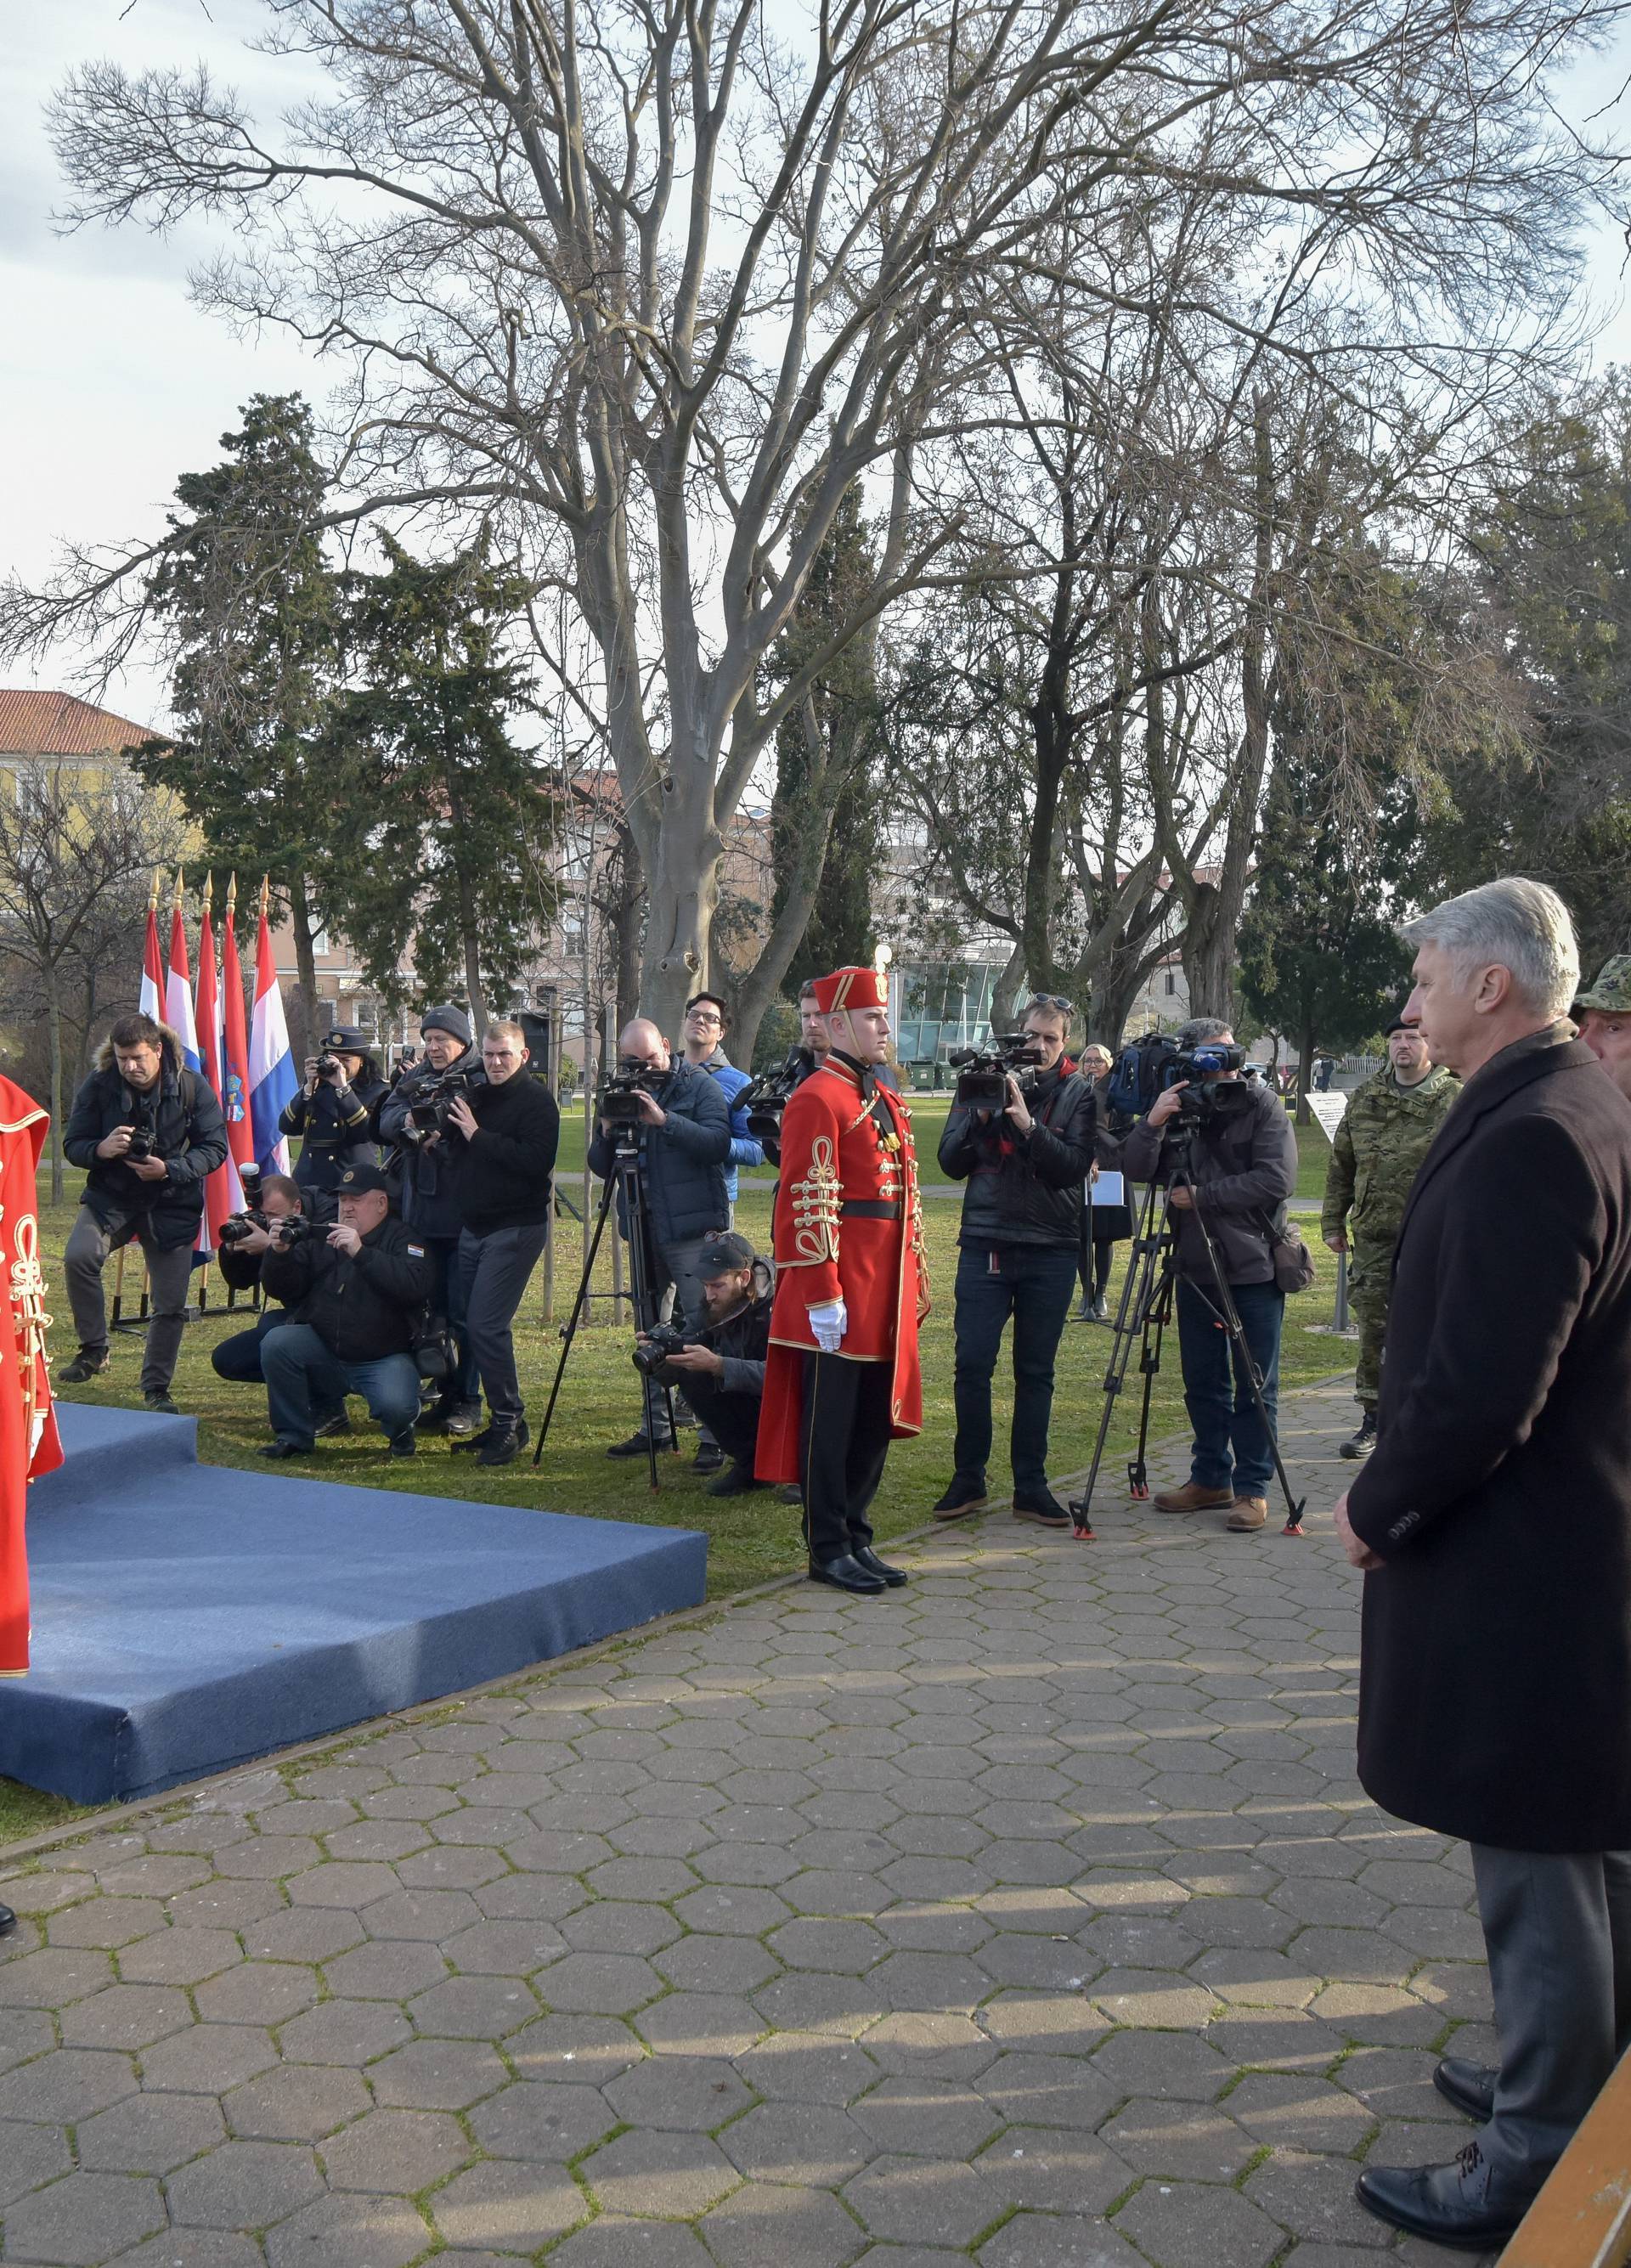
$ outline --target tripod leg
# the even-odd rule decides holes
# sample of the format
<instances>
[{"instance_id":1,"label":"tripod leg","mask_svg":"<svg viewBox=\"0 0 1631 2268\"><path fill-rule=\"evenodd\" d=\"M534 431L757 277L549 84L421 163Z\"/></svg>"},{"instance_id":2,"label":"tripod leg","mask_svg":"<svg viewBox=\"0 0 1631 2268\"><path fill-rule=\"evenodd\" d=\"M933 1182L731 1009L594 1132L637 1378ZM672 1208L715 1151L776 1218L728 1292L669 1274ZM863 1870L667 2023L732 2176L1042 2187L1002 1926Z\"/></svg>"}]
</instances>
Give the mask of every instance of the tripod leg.
<instances>
[{"instance_id":1,"label":"tripod leg","mask_svg":"<svg viewBox=\"0 0 1631 2268\"><path fill-rule=\"evenodd\" d=\"M1143 1379L1140 1425L1134 1456L1128 1465L1129 1493L1134 1501L1146 1501L1149 1496L1147 1455L1155 1380L1159 1371L1166 1327L1170 1314L1175 1285L1170 1257L1146 1319L1140 1365Z\"/></svg>"},{"instance_id":2,"label":"tripod leg","mask_svg":"<svg viewBox=\"0 0 1631 2268\"><path fill-rule=\"evenodd\" d=\"M600 1205L572 1312L562 1335L563 1343L549 1399L540 1426L532 1460L535 1469L539 1463L562 1384L565 1370L588 1292L601 1241L616 1189L616 1176L609 1176L603 1186Z\"/></svg>"},{"instance_id":3,"label":"tripod leg","mask_svg":"<svg viewBox=\"0 0 1631 2268\"><path fill-rule=\"evenodd\" d=\"M1246 1339L1244 1325L1229 1286L1217 1250L1205 1220L1192 1181L1190 1186L1194 1214L1207 1249L1216 1298L1212 1303L1224 1326L1239 1370L1246 1378L1269 1447L1273 1469L1288 1510L1283 1535L1303 1536L1303 1515L1306 1500L1295 1496L1280 1451L1277 1433L1267 1410L1262 1376Z\"/></svg>"},{"instance_id":4,"label":"tripod leg","mask_svg":"<svg viewBox=\"0 0 1631 2268\"><path fill-rule=\"evenodd\" d=\"M631 1288L637 1330L646 1329L656 1318L650 1301L648 1267L647 1220L637 1167L624 1174L624 1204L629 1229ZM651 1378L642 1377L649 1484L653 1494L660 1490L655 1422L656 1406ZM667 1418L668 1442L675 1442L672 1390L665 1384L661 1388L662 1405Z\"/></svg>"},{"instance_id":5,"label":"tripod leg","mask_svg":"<svg viewBox=\"0 0 1631 2268\"><path fill-rule=\"evenodd\" d=\"M1081 1494L1069 1502L1075 1540L1095 1540L1091 1515L1092 1499L1106 1447L1117 1399L1121 1393L1134 1338L1146 1323L1151 1273L1162 1240L1155 1230L1155 1193L1152 1187L1123 1283L1114 1324L1103 1387L1104 1397L1088 1476Z\"/></svg>"}]
</instances>

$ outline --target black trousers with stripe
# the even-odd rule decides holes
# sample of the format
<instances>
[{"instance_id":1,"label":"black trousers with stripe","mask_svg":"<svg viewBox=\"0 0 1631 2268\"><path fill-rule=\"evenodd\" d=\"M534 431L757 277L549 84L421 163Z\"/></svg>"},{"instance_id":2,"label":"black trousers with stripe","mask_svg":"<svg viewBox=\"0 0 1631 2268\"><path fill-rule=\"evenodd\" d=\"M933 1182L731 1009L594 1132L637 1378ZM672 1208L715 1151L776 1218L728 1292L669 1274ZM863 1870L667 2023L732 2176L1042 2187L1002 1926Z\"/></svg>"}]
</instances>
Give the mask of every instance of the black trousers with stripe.
<instances>
[{"instance_id":1,"label":"black trousers with stripe","mask_svg":"<svg viewBox=\"0 0 1631 2268\"><path fill-rule=\"evenodd\" d=\"M804 1355L801 1465L804 1535L810 1559L823 1564L872 1543L873 1532L867 1515L882 1479L890 1439L892 1364L814 1352Z\"/></svg>"}]
</instances>

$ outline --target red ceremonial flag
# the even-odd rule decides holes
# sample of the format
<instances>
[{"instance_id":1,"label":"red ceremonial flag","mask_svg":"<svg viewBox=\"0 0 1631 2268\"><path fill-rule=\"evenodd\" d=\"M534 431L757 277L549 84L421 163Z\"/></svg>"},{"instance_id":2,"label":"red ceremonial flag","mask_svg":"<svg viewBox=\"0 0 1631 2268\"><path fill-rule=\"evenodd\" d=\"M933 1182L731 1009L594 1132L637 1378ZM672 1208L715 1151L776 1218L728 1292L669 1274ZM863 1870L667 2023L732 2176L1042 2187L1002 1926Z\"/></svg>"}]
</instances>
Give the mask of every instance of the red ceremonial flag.
<instances>
[{"instance_id":1,"label":"red ceremonial flag","mask_svg":"<svg viewBox=\"0 0 1631 2268\"><path fill-rule=\"evenodd\" d=\"M235 935L235 875L229 884L223 937L222 976L222 1104L229 1143L228 1172L234 1211L242 1207L241 1168L256 1163L249 1110L248 1051L245 989Z\"/></svg>"},{"instance_id":2,"label":"red ceremonial flag","mask_svg":"<svg viewBox=\"0 0 1631 2268\"><path fill-rule=\"evenodd\" d=\"M149 901L144 962L139 997L139 1011L159 1023L166 1020L166 974L158 925L157 910L159 875L156 869Z\"/></svg>"},{"instance_id":3,"label":"red ceremonial flag","mask_svg":"<svg viewBox=\"0 0 1631 2268\"><path fill-rule=\"evenodd\" d=\"M196 1027L203 1075L225 1109L222 1068L221 1020L210 906L210 891L208 877L203 894L199 942L196 1002ZM205 1183L205 1208L197 1249L211 1253L219 1245L219 1228L234 1209L230 1183L236 1179L228 1162L208 1175Z\"/></svg>"},{"instance_id":4,"label":"red ceremonial flag","mask_svg":"<svg viewBox=\"0 0 1631 2268\"><path fill-rule=\"evenodd\" d=\"M9 1306L11 1358L0 1360L0 1676L24 1675L28 1668L29 1612L25 1533L26 1482L63 1463L46 1364L42 1280L39 1261L35 1168L47 1133L48 1114L22 1090L0 1076L0 1288Z\"/></svg>"}]
</instances>

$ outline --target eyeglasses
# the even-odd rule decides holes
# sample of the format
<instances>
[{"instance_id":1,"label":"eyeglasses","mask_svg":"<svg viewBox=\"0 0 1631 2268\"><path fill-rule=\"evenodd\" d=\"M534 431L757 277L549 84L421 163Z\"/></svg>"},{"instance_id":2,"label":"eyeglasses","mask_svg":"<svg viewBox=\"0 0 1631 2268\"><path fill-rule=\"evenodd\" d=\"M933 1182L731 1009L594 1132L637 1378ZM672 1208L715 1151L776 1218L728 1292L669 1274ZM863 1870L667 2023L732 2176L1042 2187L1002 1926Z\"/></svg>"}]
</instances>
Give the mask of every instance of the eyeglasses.
<instances>
[{"instance_id":1,"label":"eyeglasses","mask_svg":"<svg viewBox=\"0 0 1631 2268\"><path fill-rule=\"evenodd\" d=\"M1068 1016L1074 1014L1074 1004L1063 996L1043 993L1037 993L1032 996L1028 1005L1028 1012L1037 1009L1049 1008L1059 1010Z\"/></svg>"},{"instance_id":2,"label":"eyeglasses","mask_svg":"<svg viewBox=\"0 0 1631 2268\"><path fill-rule=\"evenodd\" d=\"M702 1009L693 1009L688 1012L689 1020L703 1024L720 1024L722 1020L717 1012Z\"/></svg>"}]
</instances>

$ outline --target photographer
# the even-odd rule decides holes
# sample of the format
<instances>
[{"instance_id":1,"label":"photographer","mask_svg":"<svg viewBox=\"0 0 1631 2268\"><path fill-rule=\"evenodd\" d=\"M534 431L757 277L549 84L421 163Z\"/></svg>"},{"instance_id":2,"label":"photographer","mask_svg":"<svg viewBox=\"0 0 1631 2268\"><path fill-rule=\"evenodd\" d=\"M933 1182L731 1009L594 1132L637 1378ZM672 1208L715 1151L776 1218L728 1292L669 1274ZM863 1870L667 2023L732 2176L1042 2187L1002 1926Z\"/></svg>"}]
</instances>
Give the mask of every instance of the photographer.
<instances>
[{"instance_id":1,"label":"photographer","mask_svg":"<svg viewBox=\"0 0 1631 2268\"><path fill-rule=\"evenodd\" d=\"M335 1191L350 1165L379 1163L379 1151L370 1134L373 1116L389 1092L369 1051L368 1035L358 1027L335 1026L326 1034L323 1054L306 1059L303 1087L279 1115L278 1131L302 1143L293 1174L303 1189Z\"/></svg>"},{"instance_id":2,"label":"photographer","mask_svg":"<svg viewBox=\"0 0 1631 2268\"><path fill-rule=\"evenodd\" d=\"M688 1320L701 1312L701 1280L697 1264L705 1241L728 1227L725 1169L731 1143L729 1114L724 1092L708 1073L673 1057L668 1042L650 1020L638 1018L626 1027L619 1041L623 1073L634 1079L634 1122L616 1128L602 1115L588 1150L589 1167L602 1180L616 1170L619 1141L632 1140L650 1226L651 1251L646 1256L650 1313L637 1317L637 1327L648 1329L672 1297ZM673 1446L665 1407L646 1381L642 1429L607 1451L613 1456L644 1456L650 1438L665 1449ZM619 1192L619 1227L626 1237L629 1229Z\"/></svg>"},{"instance_id":3,"label":"photographer","mask_svg":"<svg viewBox=\"0 0 1631 2268\"><path fill-rule=\"evenodd\" d=\"M457 1257L462 1219L455 1195L458 1146L450 1137L447 1112L458 1082L479 1086L486 1077L472 1045L471 1027L463 1011L449 1004L428 1008L419 1023L425 1060L408 1067L379 1106L378 1125L381 1141L393 1145L400 1174L402 1218L435 1270L431 1307L447 1320L458 1349L458 1370L440 1385L436 1400L419 1418L419 1430L467 1439L478 1432L481 1412L479 1375L466 1331Z\"/></svg>"},{"instance_id":4,"label":"photographer","mask_svg":"<svg viewBox=\"0 0 1631 2268\"><path fill-rule=\"evenodd\" d=\"M733 1222L739 1195L739 1167L757 1167L764 1162L764 1149L749 1130L747 1109L739 1100L752 1083L749 1075L731 1064L723 1049L723 1035L729 1024L728 1012L720 996L700 992L686 1003L683 1048L687 1062L712 1075L727 1097L732 1138L726 1172L727 1219ZM704 1420L700 1420L700 1442L692 1469L700 1474L716 1473L724 1462L724 1451Z\"/></svg>"},{"instance_id":5,"label":"photographer","mask_svg":"<svg viewBox=\"0 0 1631 2268\"><path fill-rule=\"evenodd\" d=\"M454 1442L455 1449L476 1451L483 1466L509 1464L529 1439L517 1376L512 1330L514 1315L546 1239L559 1125L558 1107L545 1084L523 1074L529 1055L520 1024L503 1020L488 1025L483 1042L483 1082L454 1097L449 1108L450 1136L457 1142L454 1191L461 1223L456 1263L458 1312L488 1400L489 1424L478 1435Z\"/></svg>"},{"instance_id":6,"label":"photographer","mask_svg":"<svg viewBox=\"0 0 1631 2268\"><path fill-rule=\"evenodd\" d=\"M643 1334L636 1366L668 1388L683 1388L697 1415L732 1462L708 1484L707 1493L713 1497L731 1497L762 1486L753 1473L772 1304L771 1271L744 1236L727 1231L705 1242L697 1260L702 1308L684 1344L647 1369L658 1344Z\"/></svg>"},{"instance_id":7,"label":"photographer","mask_svg":"<svg viewBox=\"0 0 1631 2268\"><path fill-rule=\"evenodd\" d=\"M1092 1088L1064 1056L1072 1010L1057 996L1037 995L1027 1008L1020 1076L1006 1073L1007 1103L999 1109L953 1102L939 1145L940 1167L953 1181L965 1181L956 1289L956 1471L934 1511L942 1521L963 1516L986 1501L985 1464L992 1447L992 1381L1004 1330L1012 1317L1015 1390L1010 1440L1014 1517L1050 1528L1068 1528L1071 1516L1048 1488L1045 1468L1056 1354L1075 1285L1085 1182L1092 1167L1096 1108Z\"/></svg>"},{"instance_id":8,"label":"photographer","mask_svg":"<svg viewBox=\"0 0 1631 2268\"><path fill-rule=\"evenodd\" d=\"M348 1393L362 1394L396 1457L414 1455L420 1382L412 1352L434 1278L428 1257L402 1223L390 1217L387 1177L376 1165L346 1167L337 1190L339 1225L292 1238L292 1223L280 1226L261 1262L262 1290L290 1309L290 1317L266 1333L260 1351L274 1437L260 1454L279 1459L310 1454L318 1431L317 1412L342 1408Z\"/></svg>"},{"instance_id":9,"label":"photographer","mask_svg":"<svg viewBox=\"0 0 1631 2268\"><path fill-rule=\"evenodd\" d=\"M1185 1485L1154 1497L1156 1510L1175 1514L1228 1506L1229 1530L1249 1533L1266 1522L1273 1447L1246 1377L1221 1322L1213 1270L1194 1210L1199 1204L1260 1381L1270 1428L1276 1415L1278 1368L1285 1296L1276 1282L1272 1245L1284 1226L1284 1207L1295 1186L1297 1158L1294 1130L1281 1101L1263 1085L1243 1081L1231 1028L1221 1020L1199 1017L1181 1027L1175 1042L1181 1054L1214 1046L1236 1057L1231 1066L1204 1071L1204 1088L1227 1082L1241 1097L1231 1108L1213 1103L1198 1116L1183 1101L1191 1082L1182 1081L1158 1094L1147 1117L1128 1133L1122 1151L1125 1171L1135 1180L1170 1182L1175 1167L1170 1130L1180 1115L1193 1120L1180 1170L1194 1182L1170 1188L1170 1218L1177 1233L1177 1311L1185 1402L1193 1433L1192 1475Z\"/></svg>"},{"instance_id":10,"label":"photographer","mask_svg":"<svg viewBox=\"0 0 1631 2268\"><path fill-rule=\"evenodd\" d=\"M286 1220L316 1221L321 1200L314 1196L309 1217L298 1183L290 1176L273 1174L259 1176L250 1211L224 1223L217 1261L223 1281L233 1291L252 1291L262 1285L262 1263L276 1247L277 1223ZM262 1384L262 1348L267 1334L291 1320L285 1309L268 1296L254 1327L218 1341L211 1352L211 1365L217 1375L232 1383ZM319 1437L350 1431L343 1401L315 1418L314 1430Z\"/></svg>"},{"instance_id":11,"label":"photographer","mask_svg":"<svg viewBox=\"0 0 1631 2268\"><path fill-rule=\"evenodd\" d=\"M140 1381L146 1408L167 1414L177 1413L169 1390L181 1343L193 1255L203 1208L205 1180L227 1157L227 1138L220 1107L206 1081L185 1067L175 1033L140 1012L116 1020L74 1100L63 1141L66 1159L89 1172L80 1210L63 1251L63 1268L78 1344L77 1356L58 1374L63 1383L81 1383L109 1367L107 1329L101 1278L107 1256L134 1239L140 1244L148 1269L151 1301Z\"/></svg>"}]
</instances>

